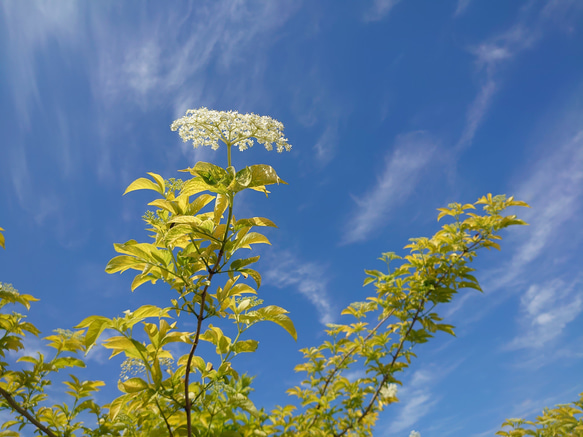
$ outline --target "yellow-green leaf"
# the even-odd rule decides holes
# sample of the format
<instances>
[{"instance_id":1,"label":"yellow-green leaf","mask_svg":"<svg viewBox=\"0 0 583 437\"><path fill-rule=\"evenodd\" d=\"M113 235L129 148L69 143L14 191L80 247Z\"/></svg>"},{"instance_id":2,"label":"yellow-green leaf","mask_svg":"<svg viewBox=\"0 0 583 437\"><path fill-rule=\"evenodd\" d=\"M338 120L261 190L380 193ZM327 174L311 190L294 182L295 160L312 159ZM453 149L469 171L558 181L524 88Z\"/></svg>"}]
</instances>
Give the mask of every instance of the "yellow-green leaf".
<instances>
[{"instance_id":1,"label":"yellow-green leaf","mask_svg":"<svg viewBox=\"0 0 583 437\"><path fill-rule=\"evenodd\" d=\"M255 314L259 315L262 320L270 321L275 323L279 325L283 328L297 341L297 333L294 325L292 321L286 314L289 311L277 306L271 305L254 311Z\"/></svg>"},{"instance_id":2,"label":"yellow-green leaf","mask_svg":"<svg viewBox=\"0 0 583 437\"><path fill-rule=\"evenodd\" d=\"M146 189L153 190L161 194L164 194L164 189L158 184L146 178L138 178L129 185L125 191L124 195L132 191Z\"/></svg>"}]
</instances>

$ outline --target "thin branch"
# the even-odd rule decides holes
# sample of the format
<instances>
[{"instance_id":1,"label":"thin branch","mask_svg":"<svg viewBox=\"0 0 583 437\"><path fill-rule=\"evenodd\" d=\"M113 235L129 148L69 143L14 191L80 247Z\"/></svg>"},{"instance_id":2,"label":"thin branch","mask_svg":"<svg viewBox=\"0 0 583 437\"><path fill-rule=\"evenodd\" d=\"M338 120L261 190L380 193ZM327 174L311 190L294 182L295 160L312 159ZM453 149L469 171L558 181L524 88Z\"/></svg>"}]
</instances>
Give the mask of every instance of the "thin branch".
<instances>
[{"instance_id":1,"label":"thin branch","mask_svg":"<svg viewBox=\"0 0 583 437\"><path fill-rule=\"evenodd\" d=\"M9 405L20 414L30 421L33 425L46 434L50 437L58 437L58 435L54 433L33 417L28 411L15 401L13 397L4 389L0 388L0 393L6 400Z\"/></svg>"},{"instance_id":2,"label":"thin branch","mask_svg":"<svg viewBox=\"0 0 583 437\"><path fill-rule=\"evenodd\" d=\"M421 302L406 333L403 337L396 352L393 356L393 359L390 364L389 368L393 367L399 357L403 347L408 338L411 331L414 325L417 321L420 313L425 305L426 296ZM358 418L357 422L361 422L369 413L377 399L383 387L386 383L390 375L390 372L387 372L384 376L375 393L370 401L368 405L363 411L359 418ZM353 426L349 426L340 433L335 435L335 437L341 437Z\"/></svg>"},{"instance_id":3,"label":"thin branch","mask_svg":"<svg viewBox=\"0 0 583 437\"><path fill-rule=\"evenodd\" d=\"M164 421L166 426L169 433L169 437L173 437L173 433L170 425L167 418L164 414L157 398L156 397L155 401L159 411Z\"/></svg>"},{"instance_id":4,"label":"thin branch","mask_svg":"<svg viewBox=\"0 0 583 437\"><path fill-rule=\"evenodd\" d=\"M422 299L418 308L406 333L402 338L398 348L394 355L389 367L392 368L398 359L405 342L409 336L410 333L413 328L414 324L418 321L420 312L422 311L429 296L433 290L430 290ZM386 383L391 373L387 372L378 386L371 400L360 416L356 421L360 423L370 412L379 395L381 390ZM464 248L464 250L457 256L457 260L462 259L470 252L480 245L484 238L481 239ZM350 425L339 433L334 435L334 437L341 437L354 426ZM436 281L436 286L439 286L445 280L445 274Z\"/></svg>"}]
</instances>

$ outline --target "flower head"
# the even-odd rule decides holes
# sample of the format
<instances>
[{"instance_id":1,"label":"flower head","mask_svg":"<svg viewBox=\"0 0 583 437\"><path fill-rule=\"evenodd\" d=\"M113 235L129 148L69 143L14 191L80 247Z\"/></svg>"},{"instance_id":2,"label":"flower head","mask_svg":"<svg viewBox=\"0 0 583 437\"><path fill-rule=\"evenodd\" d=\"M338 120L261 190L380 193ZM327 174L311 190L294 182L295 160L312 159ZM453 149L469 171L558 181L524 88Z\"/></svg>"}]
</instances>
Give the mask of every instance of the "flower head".
<instances>
[{"instance_id":1,"label":"flower head","mask_svg":"<svg viewBox=\"0 0 583 437\"><path fill-rule=\"evenodd\" d=\"M385 403L389 403L393 398L396 398L397 394L397 385L395 384L388 384L384 386L383 386L380 391L380 398L381 402Z\"/></svg>"},{"instance_id":2,"label":"flower head","mask_svg":"<svg viewBox=\"0 0 583 437\"><path fill-rule=\"evenodd\" d=\"M421 434L418 432L414 430L410 433L409 437L421 437Z\"/></svg>"},{"instance_id":3,"label":"flower head","mask_svg":"<svg viewBox=\"0 0 583 437\"><path fill-rule=\"evenodd\" d=\"M174 121L171 126L172 131L178 131L184 142L192 141L194 147L210 145L213 150L219 149L219 140L230 146L235 145L242 151L253 145L255 140L259 143L264 145L267 150L272 150L274 144L278 152L285 150L290 151L291 146L283 135L284 124L267 116L259 116L255 114L241 114L236 111L214 111L203 107L195 110L188 110L185 116Z\"/></svg>"}]
</instances>

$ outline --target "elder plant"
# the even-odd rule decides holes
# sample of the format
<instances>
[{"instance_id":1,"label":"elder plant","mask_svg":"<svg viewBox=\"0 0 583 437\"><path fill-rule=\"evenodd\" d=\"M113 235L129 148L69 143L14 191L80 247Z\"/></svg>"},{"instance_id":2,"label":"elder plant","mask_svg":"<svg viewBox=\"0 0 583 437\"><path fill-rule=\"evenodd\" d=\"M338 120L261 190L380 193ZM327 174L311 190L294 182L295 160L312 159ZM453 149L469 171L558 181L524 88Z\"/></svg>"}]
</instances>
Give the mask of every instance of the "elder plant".
<instances>
[{"instance_id":1,"label":"elder plant","mask_svg":"<svg viewBox=\"0 0 583 437\"><path fill-rule=\"evenodd\" d=\"M486 195L473 204L453 204L441 209L437 219L450 218L433 237L412 239L403 258L392 252L384 253L385 271L367 270L364 285L373 285L375 293L364 301L352 303L342 313L350 319L344 324L327 324L327 340L320 345L302 350L304 361L295 368L305 376L301 384L287 391L296 401L267 412L251 402L252 377L238 372L231 363L235 355L254 352L258 346L251 327L260 322L274 322L296 339L296 329L284 308L265 304L258 294L262 275L253 268L260 256L247 253L257 244L270 244L259 229L276 225L266 217L237 217L235 197L247 189L267 194L269 185L286 184L270 165L256 164L237 170L232 162L232 148L244 151L257 142L269 150L288 151L292 148L283 134L283 125L270 117L199 109L189 111L170 126L187 142L227 151L226 168L202 161L183 171L189 179L167 179L152 173L131 183L126 191L151 190L158 196L147 205L154 208L143 216L151 236L145 243L133 240L113 245L118 254L105 266L108 273L135 271L131 291L148 282L165 282L174 293L166 306L146 305L115 317L93 316L86 318L73 331L59 330L45 339L54 351L53 356L26 355L11 363L12 352L24 349L23 337L40 333L21 313L7 310L18 304L28 309L36 299L5 284L0 287L0 409L10 411L12 419L3 424L0 436L18 436L22 429L32 429L35 435L62 436L86 435L91 436L370 436L381 411L397 401L401 375L415 356L412 348L429 340L438 330L453 334L453 327L443 322L437 311L441 304L449 303L462 288L481 289L470 265L480 249L499 248L500 230L525 223L513 215L503 215L507 207L527 205L510 197ZM106 405L99 405L93 396L105 382L84 380L72 375L64 382L69 402L53 405L45 392L60 370L86 366L86 355L97 343L126 359L117 385L121 395ZM211 356L200 351L201 341L211 345ZM194 322L194 331L183 330L185 323Z\"/></svg>"}]
</instances>

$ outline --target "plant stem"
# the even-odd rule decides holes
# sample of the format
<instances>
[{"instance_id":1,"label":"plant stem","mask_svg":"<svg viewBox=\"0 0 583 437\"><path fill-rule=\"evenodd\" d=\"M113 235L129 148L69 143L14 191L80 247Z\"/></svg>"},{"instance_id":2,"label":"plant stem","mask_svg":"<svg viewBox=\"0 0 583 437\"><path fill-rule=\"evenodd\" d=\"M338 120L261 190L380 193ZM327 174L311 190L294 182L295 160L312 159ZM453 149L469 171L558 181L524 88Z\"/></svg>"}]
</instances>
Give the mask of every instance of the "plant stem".
<instances>
[{"instance_id":1,"label":"plant stem","mask_svg":"<svg viewBox=\"0 0 583 437\"><path fill-rule=\"evenodd\" d=\"M204 318L204 307L207 295L208 288L213 277L218 271L217 269L220 264L228 238L229 228L233 214L233 202L234 194L229 195L229 210L225 233L221 247L218 253L216 262L212 268L208 270L207 285L205 286L201 295L200 310L197 316L197 327L194 341L189 354L186 367L184 388L185 398L185 409L187 421L187 436L192 437L191 414L191 404L189 396L189 377L191 370L192 360L200 339L201 329ZM228 163L230 164L231 158L229 145Z\"/></svg>"}]
</instances>

